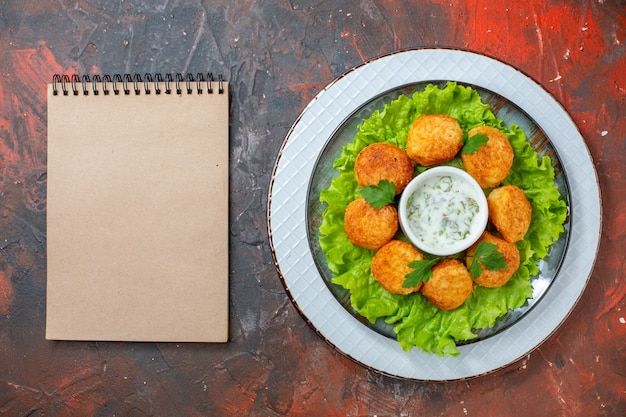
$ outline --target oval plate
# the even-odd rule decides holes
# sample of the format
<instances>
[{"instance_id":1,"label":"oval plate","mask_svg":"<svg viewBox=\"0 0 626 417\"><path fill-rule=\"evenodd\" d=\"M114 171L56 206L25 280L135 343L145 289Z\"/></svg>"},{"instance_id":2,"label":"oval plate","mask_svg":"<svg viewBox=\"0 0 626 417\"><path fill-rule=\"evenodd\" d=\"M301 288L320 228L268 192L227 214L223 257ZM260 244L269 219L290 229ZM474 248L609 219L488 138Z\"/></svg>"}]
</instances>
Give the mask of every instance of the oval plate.
<instances>
[{"instance_id":1,"label":"oval plate","mask_svg":"<svg viewBox=\"0 0 626 417\"><path fill-rule=\"evenodd\" d=\"M420 49L399 52L372 60L353 69L334 81L317 95L299 116L286 137L275 164L268 196L268 230L274 259L287 293L298 310L320 336L340 352L362 365L388 375L410 379L441 381L462 379L489 373L522 358L542 343L568 316L584 290L594 265L601 231L601 204L597 177L589 152L579 131L569 116L555 99L527 76L502 62L477 54L463 51L442 49ZM391 91L432 80L450 80L490 91L516 106L545 133L559 158L563 174L567 180L570 200L569 243L550 286L542 289L540 302L512 319L480 340L459 347L460 355L455 357L441 357L425 353L417 349L405 353L391 336L365 325L337 299L320 273L309 242L309 225L315 223L315 219L309 217L309 194L315 186L312 180L319 158L337 131L349 125L350 117L369 103Z\"/></svg>"}]
</instances>

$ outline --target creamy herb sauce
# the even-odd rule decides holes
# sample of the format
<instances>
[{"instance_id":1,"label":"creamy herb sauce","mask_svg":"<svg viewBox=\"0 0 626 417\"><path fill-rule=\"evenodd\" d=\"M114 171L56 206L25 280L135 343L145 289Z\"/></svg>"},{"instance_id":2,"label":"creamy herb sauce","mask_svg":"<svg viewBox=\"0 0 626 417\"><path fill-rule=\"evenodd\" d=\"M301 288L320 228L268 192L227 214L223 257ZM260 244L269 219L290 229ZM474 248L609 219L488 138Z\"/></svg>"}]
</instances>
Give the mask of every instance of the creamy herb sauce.
<instances>
[{"instance_id":1,"label":"creamy herb sauce","mask_svg":"<svg viewBox=\"0 0 626 417\"><path fill-rule=\"evenodd\" d=\"M408 199L407 209L409 224L411 229L419 239L427 245L434 248L444 248L454 245L468 237L472 229L473 223L478 219L477 215L480 209L474 191L469 183L461 178L454 179L449 176L436 176L423 183Z\"/></svg>"}]
</instances>

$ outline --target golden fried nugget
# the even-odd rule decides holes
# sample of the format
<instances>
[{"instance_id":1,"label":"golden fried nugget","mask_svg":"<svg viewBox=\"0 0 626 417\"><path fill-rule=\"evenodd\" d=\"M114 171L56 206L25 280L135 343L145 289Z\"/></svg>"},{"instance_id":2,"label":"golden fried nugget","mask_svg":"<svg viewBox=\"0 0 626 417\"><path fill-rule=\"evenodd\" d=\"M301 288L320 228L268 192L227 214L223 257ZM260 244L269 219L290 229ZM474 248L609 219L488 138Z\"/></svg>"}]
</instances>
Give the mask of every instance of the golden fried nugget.
<instances>
[{"instance_id":1,"label":"golden fried nugget","mask_svg":"<svg viewBox=\"0 0 626 417\"><path fill-rule=\"evenodd\" d=\"M442 163L453 159L463 145L463 132L457 120L448 115L440 114L420 115L415 119L408 133L406 151L410 158L418 164L425 166L430 166Z\"/></svg>"},{"instance_id":2,"label":"golden fried nugget","mask_svg":"<svg viewBox=\"0 0 626 417\"><path fill-rule=\"evenodd\" d=\"M384 143L374 143L364 148L359 154L356 159L354 167L354 171L357 183L361 186L376 185L382 180L387 180L394 183L395 187L395 194L399 194L412 179L414 167L412 161L404 150L392 144Z\"/></svg>"},{"instance_id":3,"label":"golden fried nugget","mask_svg":"<svg viewBox=\"0 0 626 417\"><path fill-rule=\"evenodd\" d=\"M406 288L402 286L407 275L414 270L407 265L411 262L424 259L423 255L412 245L406 242L399 240L391 240L377 251L372 260L371 265L371 270L374 277L380 284L383 288L392 293L406 295L418 291L421 286L421 282L417 286Z\"/></svg>"},{"instance_id":4,"label":"golden fried nugget","mask_svg":"<svg viewBox=\"0 0 626 417\"><path fill-rule=\"evenodd\" d=\"M482 126L471 129L468 133L468 139L479 133L483 134L488 137L488 141L483 145L473 154L462 154L462 159L465 169L479 184L483 188L492 188L498 186L508 175L511 168L514 157L514 153L511 145L506 135L496 128L487 126Z\"/></svg>"},{"instance_id":5,"label":"golden fried nugget","mask_svg":"<svg viewBox=\"0 0 626 417\"><path fill-rule=\"evenodd\" d=\"M490 288L499 287L507 283L520 266L520 255L517 247L513 244L493 235L488 232L484 232L480 239L471 247L467 250L466 264L468 268L471 264L478 245L482 240L497 245L497 249L502 255L507 265L506 269L494 270L490 270L483 268L481 274L474 280L478 285Z\"/></svg>"},{"instance_id":6,"label":"golden fried nugget","mask_svg":"<svg viewBox=\"0 0 626 417\"><path fill-rule=\"evenodd\" d=\"M398 217L396 208L392 205L387 205L379 209L373 207L362 197L360 197L348 204L344 217L344 228L347 236L352 243L361 247L372 250L376 250L392 239L398 228Z\"/></svg>"},{"instance_id":7,"label":"golden fried nugget","mask_svg":"<svg viewBox=\"0 0 626 417\"><path fill-rule=\"evenodd\" d=\"M453 258L448 258L441 261L432 268L432 276L427 282L422 285L421 292L432 304L442 310L452 310L462 305L468 299L472 292L474 287L474 283L466 267L460 260Z\"/></svg>"},{"instance_id":8,"label":"golden fried nugget","mask_svg":"<svg viewBox=\"0 0 626 417\"><path fill-rule=\"evenodd\" d=\"M523 239L531 223L532 207L525 195L522 189L514 185L507 185L492 190L487 199L489 211L489 219L505 240L513 243Z\"/></svg>"}]
</instances>

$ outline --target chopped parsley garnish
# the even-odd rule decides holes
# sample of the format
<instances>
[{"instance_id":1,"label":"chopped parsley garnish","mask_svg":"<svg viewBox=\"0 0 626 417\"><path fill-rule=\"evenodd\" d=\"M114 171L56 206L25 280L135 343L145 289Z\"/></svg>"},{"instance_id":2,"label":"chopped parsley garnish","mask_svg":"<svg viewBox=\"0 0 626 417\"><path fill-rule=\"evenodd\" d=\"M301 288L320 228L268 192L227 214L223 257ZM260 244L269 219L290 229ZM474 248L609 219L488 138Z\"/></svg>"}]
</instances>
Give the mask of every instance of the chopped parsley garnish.
<instances>
[{"instance_id":1,"label":"chopped parsley garnish","mask_svg":"<svg viewBox=\"0 0 626 417\"><path fill-rule=\"evenodd\" d=\"M402 285L403 288L409 288L414 287L420 284L420 282L425 283L433 276L432 269L441 259L440 257L434 257L436 258L425 260L419 260L413 261L408 264L409 267L414 268L414 270L405 276L405 280Z\"/></svg>"},{"instance_id":2,"label":"chopped parsley garnish","mask_svg":"<svg viewBox=\"0 0 626 417\"><path fill-rule=\"evenodd\" d=\"M484 134L478 133L470 137L469 137L466 143L463 147L461 151L462 154L473 154L488 142L489 138Z\"/></svg>"},{"instance_id":3,"label":"chopped parsley garnish","mask_svg":"<svg viewBox=\"0 0 626 417\"><path fill-rule=\"evenodd\" d=\"M483 270L484 269L495 271L507 268L507 264L501 252L497 251L497 245L482 240L477 246L471 263L468 269L472 278L475 279L479 277Z\"/></svg>"},{"instance_id":4,"label":"chopped parsley garnish","mask_svg":"<svg viewBox=\"0 0 626 417\"><path fill-rule=\"evenodd\" d=\"M507 264L501 252L496 249L498 245L483 241L478 244L471 263L468 269L472 278L474 279L478 278L484 269L495 271L507 268ZM432 268L443 259L440 257L436 257L431 259L420 260L409 262L408 267L415 269L405 276L405 280L402 286L404 288L409 288L417 286L420 282L425 283L433 276Z\"/></svg>"},{"instance_id":5,"label":"chopped parsley garnish","mask_svg":"<svg viewBox=\"0 0 626 417\"><path fill-rule=\"evenodd\" d=\"M382 180L376 185L364 186L360 191L361 194L372 207L379 209L394 202L395 194L395 184L387 180Z\"/></svg>"}]
</instances>

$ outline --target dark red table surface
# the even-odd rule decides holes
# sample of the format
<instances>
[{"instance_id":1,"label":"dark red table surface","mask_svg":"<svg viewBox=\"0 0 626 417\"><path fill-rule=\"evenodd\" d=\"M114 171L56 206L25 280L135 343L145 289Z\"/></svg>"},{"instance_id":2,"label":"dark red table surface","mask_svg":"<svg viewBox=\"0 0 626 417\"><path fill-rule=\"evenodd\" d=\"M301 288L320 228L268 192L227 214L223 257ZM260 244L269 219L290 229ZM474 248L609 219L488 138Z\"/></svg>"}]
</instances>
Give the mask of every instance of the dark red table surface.
<instances>
[{"instance_id":1,"label":"dark red table surface","mask_svg":"<svg viewBox=\"0 0 626 417\"><path fill-rule=\"evenodd\" d=\"M626 240L626 7L624 0L533 0L525 1L450 0L429 2L383 1L173 1L8 0L0 4L0 415L15 416L458 416L626 416L626 263L624 259ZM287 131L310 100L332 80L362 62L393 51L418 47L447 47L479 52L511 64L537 81L559 101L577 124L593 157L602 194L603 228L596 264L586 289L568 319L545 343L518 362L488 375L459 382L436 383L393 379L364 368L336 352L309 327L289 300L274 266L266 226L266 205L272 168ZM46 293L46 85L55 73L207 72L222 72L231 83L230 342L223 344L53 342L44 340Z\"/></svg>"}]
</instances>

